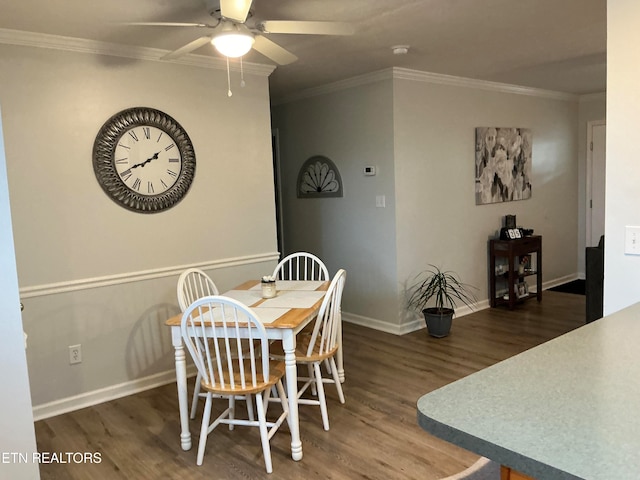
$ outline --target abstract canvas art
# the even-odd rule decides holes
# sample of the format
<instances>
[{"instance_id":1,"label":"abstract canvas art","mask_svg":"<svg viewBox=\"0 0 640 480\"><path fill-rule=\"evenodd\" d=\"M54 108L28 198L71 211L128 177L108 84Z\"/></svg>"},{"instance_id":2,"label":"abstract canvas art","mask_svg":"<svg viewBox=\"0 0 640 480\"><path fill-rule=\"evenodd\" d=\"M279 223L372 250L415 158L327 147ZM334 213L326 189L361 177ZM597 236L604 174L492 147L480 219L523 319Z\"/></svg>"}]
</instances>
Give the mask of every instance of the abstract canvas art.
<instances>
[{"instance_id":1,"label":"abstract canvas art","mask_svg":"<svg viewBox=\"0 0 640 480\"><path fill-rule=\"evenodd\" d=\"M477 127L476 132L475 163L476 163L475 184L476 204L478 205L527 199L531 197L532 191L531 175L532 161L532 132L529 128Z\"/></svg>"}]
</instances>

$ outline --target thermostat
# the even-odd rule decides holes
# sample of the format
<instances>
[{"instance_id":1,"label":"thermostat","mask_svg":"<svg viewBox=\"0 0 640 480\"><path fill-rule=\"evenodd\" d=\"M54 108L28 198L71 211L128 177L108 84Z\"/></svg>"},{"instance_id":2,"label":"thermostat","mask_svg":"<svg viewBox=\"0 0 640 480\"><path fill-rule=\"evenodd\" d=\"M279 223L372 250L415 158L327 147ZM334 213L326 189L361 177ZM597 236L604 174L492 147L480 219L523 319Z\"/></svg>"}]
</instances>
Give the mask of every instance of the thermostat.
<instances>
[{"instance_id":1,"label":"thermostat","mask_svg":"<svg viewBox=\"0 0 640 480\"><path fill-rule=\"evenodd\" d=\"M369 176L377 175L376 174L376 167L374 166L365 166L364 169L364 175Z\"/></svg>"}]
</instances>

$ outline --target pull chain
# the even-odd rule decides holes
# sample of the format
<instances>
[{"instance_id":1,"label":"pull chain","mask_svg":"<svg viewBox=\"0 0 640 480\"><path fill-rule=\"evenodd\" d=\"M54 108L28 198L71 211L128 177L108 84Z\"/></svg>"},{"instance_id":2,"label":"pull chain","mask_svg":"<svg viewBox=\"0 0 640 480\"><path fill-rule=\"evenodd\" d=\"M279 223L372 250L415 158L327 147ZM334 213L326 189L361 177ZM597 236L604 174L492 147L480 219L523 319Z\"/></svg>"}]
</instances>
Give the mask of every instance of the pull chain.
<instances>
[{"instance_id":1,"label":"pull chain","mask_svg":"<svg viewBox=\"0 0 640 480\"><path fill-rule=\"evenodd\" d=\"M227 94L229 98L230 97L232 96L232 92L230 86L230 76L229 61L229 57L226 57L227 71L228 90Z\"/></svg>"},{"instance_id":2,"label":"pull chain","mask_svg":"<svg viewBox=\"0 0 640 480\"><path fill-rule=\"evenodd\" d=\"M241 84L240 82L241 87L245 87L245 84L243 72L243 58L241 55L240 60L241 78Z\"/></svg>"}]
</instances>

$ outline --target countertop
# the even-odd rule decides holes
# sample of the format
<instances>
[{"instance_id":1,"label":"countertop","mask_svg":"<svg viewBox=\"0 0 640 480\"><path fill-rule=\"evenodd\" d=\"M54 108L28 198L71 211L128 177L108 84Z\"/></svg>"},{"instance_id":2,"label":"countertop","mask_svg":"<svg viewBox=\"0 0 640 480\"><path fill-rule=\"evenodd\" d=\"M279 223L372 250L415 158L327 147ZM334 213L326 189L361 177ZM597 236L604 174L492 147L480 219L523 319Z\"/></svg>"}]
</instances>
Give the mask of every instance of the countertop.
<instances>
[{"instance_id":1,"label":"countertop","mask_svg":"<svg viewBox=\"0 0 640 480\"><path fill-rule=\"evenodd\" d=\"M425 395L418 400L418 423L427 432L540 480L568 479L619 480L640 478L640 347L640 302L559 337Z\"/></svg>"}]
</instances>

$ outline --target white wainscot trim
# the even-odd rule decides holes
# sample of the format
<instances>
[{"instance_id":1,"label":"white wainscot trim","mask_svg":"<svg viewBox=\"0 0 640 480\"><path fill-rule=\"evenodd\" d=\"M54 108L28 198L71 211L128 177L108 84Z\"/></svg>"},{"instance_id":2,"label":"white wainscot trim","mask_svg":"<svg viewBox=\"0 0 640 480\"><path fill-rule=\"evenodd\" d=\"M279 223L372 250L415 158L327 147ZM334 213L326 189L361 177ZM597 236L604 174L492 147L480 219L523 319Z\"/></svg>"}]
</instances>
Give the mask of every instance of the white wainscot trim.
<instances>
[{"instance_id":1,"label":"white wainscot trim","mask_svg":"<svg viewBox=\"0 0 640 480\"><path fill-rule=\"evenodd\" d=\"M270 252L268 253L243 256L179 266L175 266L150 270L99 277L26 287L20 288L20 296L25 299L47 295L57 294L128 283L179 275L183 271L189 268L199 268L204 270L217 269L275 261L279 260L279 252Z\"/></svg>"},{"instance_id":2,"label":"white wainscot trim","mask_svg":"<svg viewBox=\"0 0 640 480\"><path fill-rule=\"evenodd\" d=\"M33 411L34 421L37 421L63 414L102 403L138 393L172 383L176 383L176 373L173 369L168 371L159 373L154 375L111 386L74 396L61 399L45 404L34 406ZM196 375L196 371L193 365L187 366L187 376L192 377Z\"/></svg>"}]
</instances>

